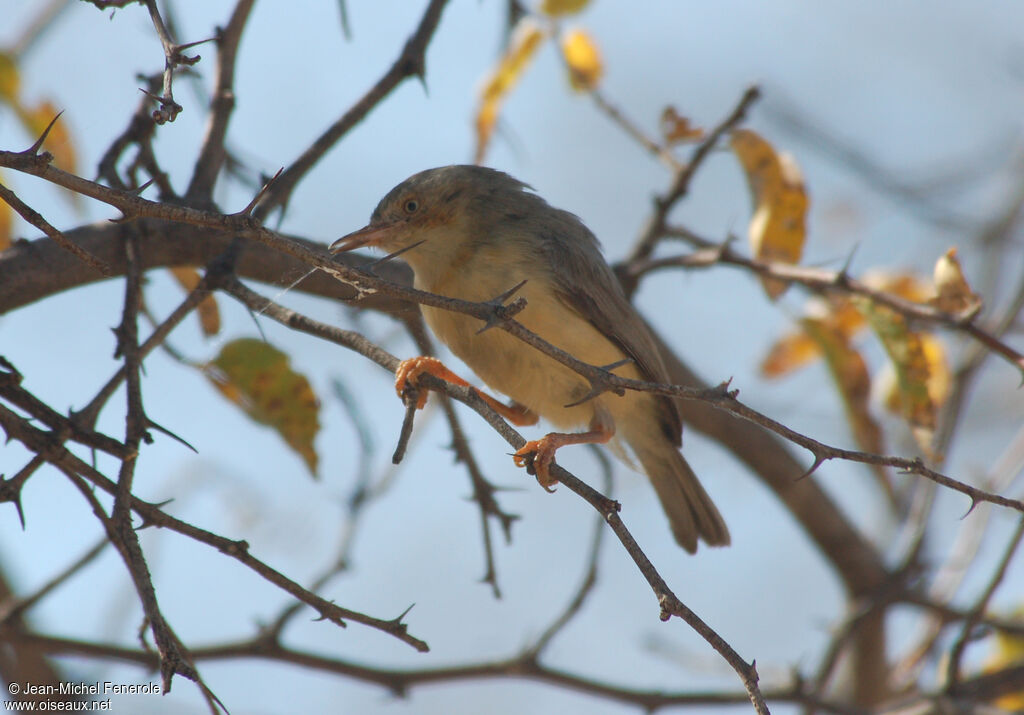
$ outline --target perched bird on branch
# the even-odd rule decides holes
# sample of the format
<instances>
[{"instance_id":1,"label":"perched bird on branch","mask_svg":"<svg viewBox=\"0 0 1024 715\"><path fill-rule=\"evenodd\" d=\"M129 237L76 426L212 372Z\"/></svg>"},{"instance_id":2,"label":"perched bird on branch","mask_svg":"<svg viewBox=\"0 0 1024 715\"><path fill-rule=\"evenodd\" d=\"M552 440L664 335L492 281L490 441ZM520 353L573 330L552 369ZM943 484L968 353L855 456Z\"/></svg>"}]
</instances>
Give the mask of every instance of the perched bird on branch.
<instances>
[{"instance_id":1,"label":"perched bird on branch","mask_svg":"<svg viewBox=\"0 0 1024 715\"><path fill-rule=\"evenodd\" d=\"M436 294L476 302L489 301L525 280L518 292L528 304L514 319L546 341L593 366L611 366L622 377L665 383L670 380L646 325L626 298L601 253L598 241L576 216L553 207L523 183L502 172L478 166L458 165L435 168L416 174L392 189L378 204L367 226L338 240L330 248L335 253L370 245L401 254L414 271L416 288ZM508 406L480 392L485 401L515 425L533 425L540 415L562 431L585 427L583 432L554 432L525 444L514 456L517 465L531 467L541 485L549 489L556 481L548 472L557 449L565 445L610 442L615 453L630 463L630 452L654 485L677 543L694 553L699 539L712 546L729 544L729 534L722 517L680 453L682 422L672 398L628 389L623 396L608 391L595 395L587 378L501 329L482 330L481 320L464 314L424 305L421 310L431 330L490 387L515 401ZM435 358L417 357L402 362L395 379L400 394L424 372L466 385Z\"/></svg>"}]
</instances>

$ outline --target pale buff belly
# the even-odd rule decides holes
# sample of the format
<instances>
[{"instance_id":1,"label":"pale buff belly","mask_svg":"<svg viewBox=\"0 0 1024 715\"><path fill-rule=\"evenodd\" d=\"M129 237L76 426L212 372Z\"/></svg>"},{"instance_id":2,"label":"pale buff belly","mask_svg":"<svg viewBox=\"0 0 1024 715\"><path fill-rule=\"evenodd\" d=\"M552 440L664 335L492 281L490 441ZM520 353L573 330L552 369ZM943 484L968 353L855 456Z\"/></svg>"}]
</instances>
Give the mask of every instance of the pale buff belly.
<instances>
[{"instance_id":1,"label":"pale buff belly","mask_svg":"<svg viewBox=\"0 0 1024 715\"><path fill-rule=\"evenodd\" d=\"M477 335L483 324L480 320L461 314L423 306L423 314L432 331L492 389L508 396L546 419L560 429L569 429L589 424L597 413L615 423L615 418L635 408L640 396L631 392L624 397L609 393L574 407L565 406L580 399L590 391L589 383L572 370L497 327ZM528 300L528 306L515 317L524 326L557 347L592 365L605 365L620 361L625 357L622 351L573 310L557 299L537 281L525 285L519 293ZM625 377L638 377L635 366L628 365L617 369L615 373ZM489 295L467 297L476 301L493 296Z\"/></svg>"}]
</instances>

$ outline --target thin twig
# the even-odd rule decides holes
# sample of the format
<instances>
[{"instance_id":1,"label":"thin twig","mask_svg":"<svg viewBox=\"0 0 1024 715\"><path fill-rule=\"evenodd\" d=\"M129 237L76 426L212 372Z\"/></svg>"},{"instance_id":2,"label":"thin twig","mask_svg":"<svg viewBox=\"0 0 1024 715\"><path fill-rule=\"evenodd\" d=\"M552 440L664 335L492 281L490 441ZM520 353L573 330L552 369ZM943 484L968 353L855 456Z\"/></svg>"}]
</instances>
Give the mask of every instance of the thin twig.
<instances>
[{"instance_id":1,"label":"thin twig","mask_svg":"<svg viewBox=\"0 0 1024 715\"><path fill-rule=\"evenodd\" d=\"M448 0L430 0L415 32L406 42L400 55L375 85L305 150L283 173L272 189L256 209L254 217L262 221L275 209L286 205L297 184L334 145L365 117L403 81L412 77L425 78L425 54Z\"/></svg>"}]
</instances>

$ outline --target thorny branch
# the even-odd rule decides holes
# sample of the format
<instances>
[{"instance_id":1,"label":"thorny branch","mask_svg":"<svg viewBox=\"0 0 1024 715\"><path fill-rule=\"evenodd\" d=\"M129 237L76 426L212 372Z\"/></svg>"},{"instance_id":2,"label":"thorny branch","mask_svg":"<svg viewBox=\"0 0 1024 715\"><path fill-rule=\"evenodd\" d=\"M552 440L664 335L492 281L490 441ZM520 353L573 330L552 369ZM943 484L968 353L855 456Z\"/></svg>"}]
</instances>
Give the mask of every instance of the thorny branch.
<instances>
[{"instance_id":1,"label":"thorny branch","mask_svg":"<svg viewBox=\"0 0 1024 715\"><path fill-rule=\"evenodd\" d=\"M761 276L802 285L816 292L863 296L878 304L883 305L915 321L938 325L965 333L976 340L987 350L1004 358L1024 374L1024 356L989 331L977 325L974 313L960 314L950 313L931 306L913 302L887 292L871 287L842 270L838 271L760 260L746 257L733 248L731 239L716 243L703 238L685 228L667 227L664 235L681 238L701 249L691 254L632 262L621 265L619 269L634 280L647 273L662 269L681 266L699 268L727 265L743 267Z\"/></svg>"}]
</instances>

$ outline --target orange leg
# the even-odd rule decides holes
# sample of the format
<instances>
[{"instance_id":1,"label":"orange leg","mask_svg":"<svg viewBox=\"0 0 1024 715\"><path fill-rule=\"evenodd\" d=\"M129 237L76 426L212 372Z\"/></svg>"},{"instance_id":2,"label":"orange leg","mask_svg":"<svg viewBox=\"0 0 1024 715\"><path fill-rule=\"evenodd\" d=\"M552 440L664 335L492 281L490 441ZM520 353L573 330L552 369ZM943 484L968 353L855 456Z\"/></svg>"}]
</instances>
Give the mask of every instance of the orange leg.
<instances>
[{"instance_id":1,"label":"orange leg","mask_svg":"<svg viewBox=\"0 0 1024 715\"><path fill-rule=\"evenodd\" d=\"M395 387L399 397L403 397L405 390L410 384L415 385L419 376L426 373L455 384L469 387L486 403L500 415L513 424L519 426L531 426L538 421L537 415L519 404L506 405L474 387L444 366L441 361L432 357L422 356L403 360L396 371ZM426 404L427 392L421 389L417 402L417 409L422 409Z\"/></svg>"},{"instance_id":2,"label":"orange leg","mask_svg":"<svg viewBox=\"0 0 1024 715\"><path fill-rule=\"evenodd\" d=\"M556 450L564 445L595 443L607 443L615 434L614 424L595 418L589 431L581 433L550 433L538 440L529 441L513 455L514 463L521 468L531 466L539 484L547 491L553 491L552 487L558 480L550 475L549 469L554 460ZM527 461L532 455L532 465Z\"/></svg>"}]
</instances>

